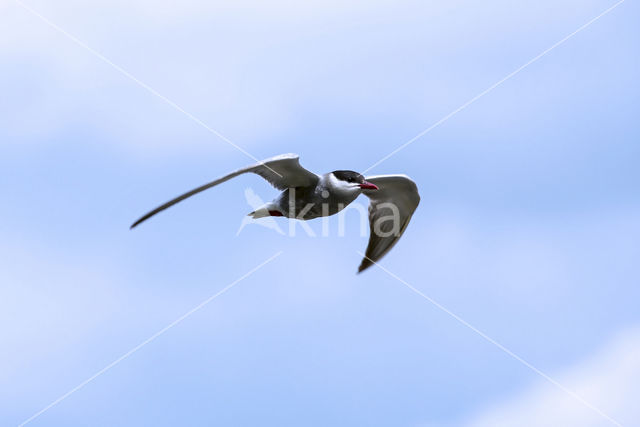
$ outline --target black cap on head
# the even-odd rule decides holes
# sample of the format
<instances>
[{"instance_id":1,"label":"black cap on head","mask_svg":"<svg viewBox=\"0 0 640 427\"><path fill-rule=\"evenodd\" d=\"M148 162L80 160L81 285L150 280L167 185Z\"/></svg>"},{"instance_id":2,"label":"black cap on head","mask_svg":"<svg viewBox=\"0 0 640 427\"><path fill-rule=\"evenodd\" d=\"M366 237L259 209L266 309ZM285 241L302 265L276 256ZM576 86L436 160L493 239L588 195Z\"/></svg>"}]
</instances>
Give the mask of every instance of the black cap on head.
<instances>
[{"instance_id":1,"label":"black cap on head","mask_svg":"<svg viewBox=\"0 0 640 427\"><path fill-rule=\"evenodd\" d=\"M353 183L362 183L365 181L364 176L356 172L347 170L338 170L331 173L338 179L342 181Z\"/></svg>"}]
</instances>

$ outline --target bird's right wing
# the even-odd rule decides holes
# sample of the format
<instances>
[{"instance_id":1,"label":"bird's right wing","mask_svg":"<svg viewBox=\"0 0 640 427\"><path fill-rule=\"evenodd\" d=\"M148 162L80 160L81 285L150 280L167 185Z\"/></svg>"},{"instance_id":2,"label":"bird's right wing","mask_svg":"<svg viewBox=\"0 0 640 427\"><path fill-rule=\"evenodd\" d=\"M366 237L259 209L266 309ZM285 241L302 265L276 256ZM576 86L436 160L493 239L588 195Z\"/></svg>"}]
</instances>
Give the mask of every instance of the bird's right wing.
<instances>
[{"instance_id":1,"label":"bird's right wing","mask_svg":"<svg viewBox=\"0 0 640 427\"><path fill-rule=\"evenodd\" d=\"M380 175L365 178L367 181L377 186L378 190L363 190L364 194L370 199L369 211L370 233L369 242L363 259L357 272L361 272L372 265L385 255L397 242L402 235L419 203L420 198L416 184L407 175Z\"/></svg>"},{"instance_id":2,"label":"bird's right wing","mask_svg":"<svg viewBox=\"0 0 640 427\"><path fill-rule=\"evenodd\" d=\"M187 198L242 174L249 173L256 173L278 189L282 190L293 187L315 186L320 178L315 174L302 167L299 163L299 156L296 154L283 154L265 160L256 164L240 169L220 178L196 188L171 200L149 212L136 221L131 227L132 229L149 218L162 211Z\"/></svg>"}]
</instances>

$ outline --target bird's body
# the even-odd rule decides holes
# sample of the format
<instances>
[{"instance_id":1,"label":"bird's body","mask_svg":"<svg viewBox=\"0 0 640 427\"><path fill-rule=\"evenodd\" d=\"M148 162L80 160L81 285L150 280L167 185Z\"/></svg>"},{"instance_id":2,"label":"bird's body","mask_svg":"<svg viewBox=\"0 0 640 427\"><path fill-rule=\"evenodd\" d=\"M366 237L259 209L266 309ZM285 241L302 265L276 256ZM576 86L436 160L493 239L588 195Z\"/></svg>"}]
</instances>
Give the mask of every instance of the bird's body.
<instances>
[{"instance_id":1,"label":"bird's body","mask_svg":"<svg viewBox=\"0 0 640 427\"><path fill-rule=\"evenodd\" d=\"M191 196L242 174L251 172L259 175L282 191L274 200L265 204L249 214L255 219L270 216L281 216L299 220L307 220L336 214L355 200L361 193L372 199L369 207L370 237L368 247L359 269L361 271L373 264L389 251L403 233L420 200L415 183L405 175L384 175L365 178L357 172L342 170L317 175L300 166L298 156L294 154L286 154L271 158L257 164L241 169L186 193L160 206L142 217L133 224L132 228L161 211Z\"/></svg>"},{"instance_id":2,"label":"bird's body","mask_svg":"<svg viewBox=\"0 0 640 427\"><path fill-rule=\"evenodd\" d=\"M339 212L355 200L361 192L340 188L332 172L320 176L315 185L287 188L283 191L273 200L250 214L255 218L267 216L282 216L302 220L308 220L333 215Z\"/></svg>"}]
</instances>

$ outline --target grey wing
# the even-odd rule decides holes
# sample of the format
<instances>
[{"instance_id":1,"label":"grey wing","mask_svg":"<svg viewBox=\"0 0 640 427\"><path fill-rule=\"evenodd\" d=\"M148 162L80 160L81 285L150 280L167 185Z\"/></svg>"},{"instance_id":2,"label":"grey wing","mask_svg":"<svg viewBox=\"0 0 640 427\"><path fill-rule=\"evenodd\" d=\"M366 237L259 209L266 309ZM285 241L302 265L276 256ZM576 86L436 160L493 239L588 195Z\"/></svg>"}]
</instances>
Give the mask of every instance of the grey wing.
<instances>
[{"instance_id":1,"label":"grey wing","mask_svg":"<svg viewBox=\"0 0 640 427\"><path fill-rule=\"evenodd\" d=\"M420 199L416 184L407 175L380 175L365 178L366 180L378 186L378 190L363 190L364 194L370 198L369 214L370 230L369 242L363 259L358 269L360 273L382 258L398 241L405 230L413 214L419 203Z\"/></svg>"},{"instance_id":2,"label":"grey wing","mask_svg":"<svg viewBox=\"0 0 640 427\"><path fill-rule=\"evenodd\" d=\"M299 162L299 156L296 154L283 154L265 160L256 164L243 168L196 188L173 199L147 213L132 224L131 228L135 227L139 224L158 213L185 199L212 187L245 173L255 173L263 178L276 188L282 190L291 187L296 187L315 186L320 177L302 167Z\"/></svg>"}]
</instances>

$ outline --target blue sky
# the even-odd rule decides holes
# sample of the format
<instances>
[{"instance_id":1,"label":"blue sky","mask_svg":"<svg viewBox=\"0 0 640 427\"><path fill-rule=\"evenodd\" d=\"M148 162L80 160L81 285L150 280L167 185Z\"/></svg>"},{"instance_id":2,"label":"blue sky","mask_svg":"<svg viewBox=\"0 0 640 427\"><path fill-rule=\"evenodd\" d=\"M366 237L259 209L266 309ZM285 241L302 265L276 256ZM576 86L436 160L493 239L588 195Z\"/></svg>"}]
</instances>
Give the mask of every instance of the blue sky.
<instances>
[{"instance_id":1,"label":"blue sky","mask_svg":"<svg viewBox=\"0 0 640 427\"><path fill-rule=\"evenodd\" d=\"M280 250L282 255L34 420L28 425L77 426L150 425L381 426L614 425L379 269L355 274L367 238L360 236L356 215L347 217L347 236L338 236L335 217L328 237L288 236L251 224L235 236L248 207L243 192L250 187L266 201L277 193L256 176L243 176L179 205L131 232L127 226L144 212L180 193L253 161L17 4L8 0L0 5L0 191L0 342L0 425L17 425ZM371 173L407 173L417 182L423 199L404 237L382 262L383 266L625 426L640 425L636 396L640 393L640 265L639 127L640 5L627 1L375 169ZM318 173L336 169L363 170L615 3L606 1L476 2L311 2L296 6L284 2L136 1L29 1L28 5L259 159L287 152L300 153L302 165Z\"/></svg>"}]
</instances>

